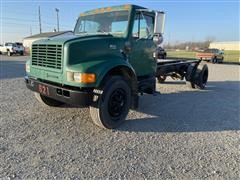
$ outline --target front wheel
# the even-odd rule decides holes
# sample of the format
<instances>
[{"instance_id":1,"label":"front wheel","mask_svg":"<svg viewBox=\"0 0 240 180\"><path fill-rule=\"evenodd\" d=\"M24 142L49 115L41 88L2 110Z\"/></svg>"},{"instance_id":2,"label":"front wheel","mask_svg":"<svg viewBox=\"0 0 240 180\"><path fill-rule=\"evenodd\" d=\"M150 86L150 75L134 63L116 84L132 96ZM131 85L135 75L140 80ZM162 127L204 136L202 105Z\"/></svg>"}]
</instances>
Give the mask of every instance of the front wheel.
<instances>
[{"instance_id":1,"label":"front wheel","mask_svg":"<svg viewBox=\"0 0 240 180\"><path fill-rule=\"evenodd\" d=\"M42 104L47 106L56 107L62 106L64 103L53 99L42 95L38 93L35 92L34 94L37 100Z\"/></svg>"},{"instance_id":2,"label":"front wheel","mask_svg":"<svg viewBox=\"0 0 240 180\"><path fill-rule=\"evenodd\" d=\"M117 127L124 122L129 111L131 102L131 91L130 87L125 79L119 76L112 76L107 79L105 84L102 88L93 90L96 95L94 95L94 102L90 107L90 114L93 121L97 126L108 129L113 129Z\"/></svg>"}]
</instances>

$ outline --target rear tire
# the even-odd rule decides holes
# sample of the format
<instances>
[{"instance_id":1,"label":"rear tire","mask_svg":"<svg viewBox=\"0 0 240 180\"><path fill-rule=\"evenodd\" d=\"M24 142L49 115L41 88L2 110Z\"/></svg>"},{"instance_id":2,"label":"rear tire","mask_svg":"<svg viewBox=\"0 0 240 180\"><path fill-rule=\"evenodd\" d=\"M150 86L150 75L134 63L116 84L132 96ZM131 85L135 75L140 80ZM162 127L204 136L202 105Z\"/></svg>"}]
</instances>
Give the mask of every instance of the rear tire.
<instances>
[{"instance_id":1,"label":"rear tire","mask_svg":"<svg viewBox=\"0 0 240 180\"><path fill-rule=\"evenodd\" d=\"M37 100L42 104L48 106L55 107L59 107L63 105L64 103L53 99L42 95L38 93L35 92L34 94Z\"/></svg>"},{"instance_id":2,"label":"rear tire","mask_svg":"<svg viewBox=\"0 0 240 180\"><path fill-rule=\"evenodd\" d=\"M193 79L195 88L202 89L204 89L207 83L208 77L208 68L206 64L199 64L195 72Z\"/></svg>"},{"instance_id":3,"label":"rear tire","mask_svg":"<svg viewBox=\"0 0 240 180\"><path fill-rule=\"evenodd\" d=\"M93 121L96 125L102 128L109 129L113 129L117 127L124 122L127 115L129 111L131 102L131 91L130 87L124 78L123 78L119 76L111 76L104 82L106 82L103 87L99 89L95 89L94 92L98 95L94 95L93 103L90 107L90 114Z\"/></svg>"},{"instance_id":4,"label":"rear tire","mask_svg":"<svg viewBox=\"0 0 240 180\"><path fill-rule=\"evenodd\" d=\"M191 81L193 81L193 76L196 70L196 65L194 64L190 64L188 67L187 72L185 76L186 81L186 85L190 88L196 89L195 88L195 84Z\"/></svg>"}]
</instances>

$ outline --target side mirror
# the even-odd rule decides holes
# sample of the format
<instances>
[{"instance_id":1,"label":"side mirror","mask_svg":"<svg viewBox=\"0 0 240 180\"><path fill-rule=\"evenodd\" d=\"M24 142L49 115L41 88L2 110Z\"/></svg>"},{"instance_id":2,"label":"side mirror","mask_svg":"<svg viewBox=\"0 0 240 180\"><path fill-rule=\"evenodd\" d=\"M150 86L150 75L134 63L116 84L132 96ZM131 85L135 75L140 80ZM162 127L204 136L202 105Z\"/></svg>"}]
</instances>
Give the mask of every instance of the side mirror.
<instances>
[{"instance_id":1,"label":"side mirror","mask_svg":"<svg viewBox=\"0 0 240 180\"><path fill-rule=\"evenodd\" d=\"M164 33L165 17L165 13L163 12L156 12L155 17L154 32L154 34L162 34Z\"/></svg>"},{"instance_id":2,"label":"side mirror","mask_svg":"<svg viewBox=\"0 0 240 180\"><path fill-rule=\"evenodd\" d=\"M165 13L163 12L156 12L155 17L154 31L154 35L153 39L154 43L158 46L163 42L163 38L162 34L164 33L165 15Z\"/></svg>"}]
</instances>

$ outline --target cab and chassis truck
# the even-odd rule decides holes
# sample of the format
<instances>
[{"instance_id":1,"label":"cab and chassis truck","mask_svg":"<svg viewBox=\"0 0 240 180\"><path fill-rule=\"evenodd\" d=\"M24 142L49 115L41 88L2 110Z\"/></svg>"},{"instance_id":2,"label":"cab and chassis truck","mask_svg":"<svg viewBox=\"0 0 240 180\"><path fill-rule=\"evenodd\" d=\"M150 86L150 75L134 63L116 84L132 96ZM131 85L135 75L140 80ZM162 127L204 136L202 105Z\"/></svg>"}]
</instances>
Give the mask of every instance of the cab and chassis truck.
<instances>
[{"instance_id":1,"label":"cab and chassis truck","mask_svg":"<svg viewBox=\"0 0 240 180\"><path fill-rule=\"evenodd\" d=\"M80 14L74 30L74 35L62 37L56 37L34 42L32 46L31 59L26 62L26 72L25 81L28 88L33 91L38 101L49 106L60 106L64 104L71 104L83 107L89 106L91 118L95 124L103 128L112 129L118 127L125 119L130 109L137 109L139 101L139 96L143 94L156 94L156 79L160 82L164 81L167 75L175 78L186 79L187 84L192 88L198 88L203 89L206 85L208 77L208 70L207 65L201 63L201 61L186 61L180 60L158 59L158 53L157 49L163 40L163 31L164 27L165 13L161 11L150 10L146 8L134 5L123 5L97 9Z\"/></svg>"}]
</instances>

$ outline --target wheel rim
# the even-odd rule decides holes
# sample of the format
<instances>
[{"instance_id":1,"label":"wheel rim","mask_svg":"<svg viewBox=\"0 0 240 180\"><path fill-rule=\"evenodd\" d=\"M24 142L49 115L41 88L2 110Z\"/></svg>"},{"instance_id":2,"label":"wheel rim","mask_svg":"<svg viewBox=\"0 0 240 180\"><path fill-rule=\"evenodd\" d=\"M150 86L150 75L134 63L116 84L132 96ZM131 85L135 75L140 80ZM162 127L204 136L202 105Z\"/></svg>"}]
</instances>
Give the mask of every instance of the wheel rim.
<instances>
[{"instance_id":1,"label":"wheel rim","mask_svg":"<svg viewBox=\"0 0 240 180\"><path fill-rule=\"evenodd\" d=\"M125 109L127 102L126 103L127 99L127 95L126 91L122 90L124 89L117 88L119 89L114 90L110 96L108 104L108 111L111 116L115 118L120 116L123 112Z\"/></svg>"}]
</instances>

